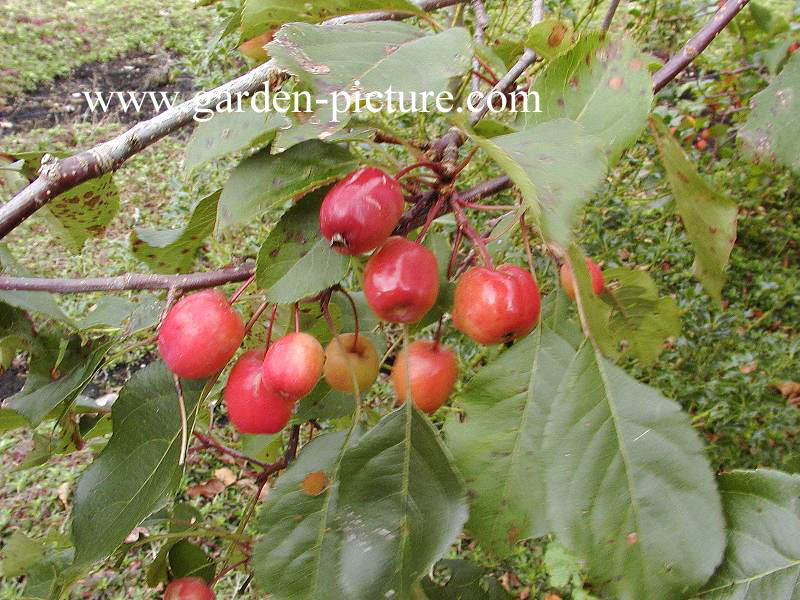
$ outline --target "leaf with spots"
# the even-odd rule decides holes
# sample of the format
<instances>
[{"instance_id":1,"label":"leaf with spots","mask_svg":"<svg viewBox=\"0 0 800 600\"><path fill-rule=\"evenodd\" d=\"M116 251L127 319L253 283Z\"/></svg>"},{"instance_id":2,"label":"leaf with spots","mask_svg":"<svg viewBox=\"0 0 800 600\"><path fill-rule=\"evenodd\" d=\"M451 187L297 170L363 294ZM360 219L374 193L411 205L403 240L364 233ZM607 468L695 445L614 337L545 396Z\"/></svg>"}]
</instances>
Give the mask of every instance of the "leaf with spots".
<instances>
[{"instance_id":1,"label":"leaf with spots","mask_svg":"<svg viewBox=\"0 0 800 600\"><path fill-rule=\"evenodd\" d=\"M119 194L111 174L106 174L80 184L74 188L57 196L45 205L41 212L54 236L67 248L75 253L79 253L86 239L101 235L119 209Z\"/></svg>"},{"instance_id":2,"label":"leaf with spots","mask_svg":"<svg viewBox=\"0 0 800 600\"><path fill-rule=\"evenodd\" d=\"M326 101L316 105L314 114L305 121L277 134L275 144L278 148L286 148L303 140L318 137L324 139L334 134L346 125L350 115L346 108L356 92L360 93L362 106L368 93L381 93L384 98L370 97L373 106L388 103L385 91L391 87L393 111L399 110L399 92L405 95L404 106L408 107L413 93L417 99L419 111L422 104L422 94L428 94L426 101L429 111L435 110L435 97L441 92L453 89L459 79L469 68L472 53L469 33L464 28L451 28L435 35L425 35L420 29L404 23L375 22L369 23L320 27L299 23L283 26L267 48L272 58L311 91L312 98Z\"/></svg>"},{"instance_id":3,"label":"leaf with spots","mask_svg":"<svg viewBox=\"0 0 800 600\"><path fill-rule=\"evenodd\" d=\"M279 26L290 22L301 22L316 23L337 16L349 14L379 11L393 11L416 15L421 12L418 6L407 0L330 0L318 3L311 3L306 0L245 0L241 18L242 39L246 40L256 36L275 26Z\"/></svg>"},{"instance_id":4,"label":"leaf with spots","mask_svg":"<svg viewBox=\"0 0 800 600\"><path fill-rule=\"evenodd\" d=\"M653 99L652 82L648 67L649 60L629 38L602 41L599 35L587 35L570 49L550 62L536 79L531 92L538 92L540 112L520 112L516 125L522 128L533 127L554 119L567 118L580 122L586 133L601 139L610 164L614 164L625 149L633 144L645 128Z\"/></svg>"},{"instance_id":5,"label":"leaf with spots","mask_svg":"<svg viewBox=\"0 0 800 600\"><path fill-rule=\"evenodd\" d=\"M242 161L234 170L225 184L219 201L217 213L217 229L250 222L272 206L294 198L298 198L341 177L358 166L356 158L339 145L327 144L312 140L293 147L279 154L271 155L268 150L264 150Z\"/></svg>"},{"instance_id":6,"label":"leaf with spots","mask_svg":"<svg viewBox=\"0 0 800 600\"><path fill-rule=\"evenodd\" d=\"M183 468L178 465L180 450L181 428L177 396L173 377L163 362L157 361L134 374L123 388L112 409L113 434L106 448L82 474L74 494L72 517L72 537L76 548L75 565L85 565L109 556L141 522L160 506L165 497L174 492L181 478ZM190 432L198 406L197 402L204 384L204 380L184 381L182 385Z\"/></svg>"},{"instance_id":7,"label":"leaf with spots","mask_svg":"<svg viewBox=\"0 0 800 600\"><path fill-rule=\"evenodd\" d=\"M293 303L319 292L339 282L347 273L349 265L348 258L332 250L328 242L319 232L319 211L326 189L316 192L301 200L286 212L261 247L257 261L256 278L257 285L266 292L266 299L281 304Z\"/></svg>"},{"instance_id":8,"label":"leaf with spots","mask_svg":"<svg viewBox=\"0 0 800 600\"><path fill-rule=\"evenodd\" d=\"M719 483L728 529L728 545L724 560L711 580L697 598L705 600L796 600L800 594L800 476L766 469L734 471L720 475Z\"/></svg>"},{"instance_id":9,"label":"leaf with spots","mask_svg":"<svg viewBox=\"0 0 800 600\"><path fill-rule=\"evenodd\" d=\"M519 132L487 139L473 133L462 119L455 120L501 167L521 190L524 199L531 211L531 217L538 222L546 238L564 244L569 241L573 224L579 210L597 189L605 177L607 165L601 142L598 138L586 133L580 123L566 119L557 119L539 124Z\"/></svg>"},{"instance_id":10,"label":"leaf with spots","mask_svg":"<svg viewBox=\"0 0 800 600\"><path fill-rule=\"evenodd\" d=\"M707 292L717 303L721 304L721 291L725 281L724 270L736 239L737 221L737 208L734 202L711 186L696 170L678 143L659 119L651 119L651 127L672 191L677 213L681 218L695 252L693 273L700 281Z\"/></svg>"},{"instance_id":11,"label":"leaf with spots","mask_svg":"<svg viewBox=\"0 0 800 600\"><path fill-rule=\"evenodd\" d=\"M561 21L557 19L549 19L534 25L528 32L526 39L526 46L537 52L539 56L551 60L564 53L571 47L575 40L576 35L571 25L568 21Z\"/></svg>"},{"instance_id":12,"label":"leaf with spots","mask_svg":"<svg viewBox=\"0 0 800 600\"><path fill-rule=\"evenodd\" d=\"M230 112L215 112L212 118L197 125L186 147L184 158L184 168L188 172L202 165L232 153L243 151L265 145L273 139L277 129L288 124L286 117L275 111L266 113L253 110L250 99L246 99L243 111L234 110ZM265 102L257 96L250 96L258 102Z\"/></svg>"},{"instance_id":13,"label":"leaf with spots","mask_svg":"<svg viewBox=\"0 0 800 600\"><path fill-rule=\"evenodd\" d=\"M720 499L708 460L704 457L702 443L678 405L662 396L657 390L640 383L599 355L590 344L585 343L570 363L553 401L544 431L544 453L548 520L559 541L577 558L585 561L589 573L599 582L606 582L613 596L622 600L670 600L687 597L706 582L722 558L725 545L725 530Z\"/></svg>"},{"instance_id":14,"label":"leaf with spots","mask_svg":"<svg viewBox=\"0 0 800 600\"><path fill-rule=\"evenodd\" d=\"M486 551L498 558L510 556L517 542L543 535L550 531L546 517L544 472L546 468L542 451L544 429L554 400L567 366L576 351L548 328L540 326L493 362L481 369L457 398L457 405L463 414L452 413L446 422L445 437L460 473L464 477L470 503L470 513L466 528L479 542Z\"/></svg>"},{"instance_id":15,"label":"leaf with spots","mask_svg":"<svg viewBox=\"0 0 800 600\"><path fill-rule=\"evenodd\" d=\"M131 235L131 250L134 255L156 273L166 273L187 272L192 271L197 250L204 244L205 240L214 230L219 199L221 192L219 190L200 200L194 208L186 226L180 229L162 230L151 230L137 227Z\"/></svg>"},{"instance_id":16,"label":"leaf with spots","mask_svg":"<svg viewBox=\"0 0 800 600\"><path fill-rule=\"evenodd\" d=\"M800 174L800 121L796 118L800 108L800 53L794 52L790 57L780 74L764 90L753 96L750 102L751 111L743 127L739 130L738 139L746 156L755 162L779 163L790 168L796 174Z\"/></svg>"}]
</instances>

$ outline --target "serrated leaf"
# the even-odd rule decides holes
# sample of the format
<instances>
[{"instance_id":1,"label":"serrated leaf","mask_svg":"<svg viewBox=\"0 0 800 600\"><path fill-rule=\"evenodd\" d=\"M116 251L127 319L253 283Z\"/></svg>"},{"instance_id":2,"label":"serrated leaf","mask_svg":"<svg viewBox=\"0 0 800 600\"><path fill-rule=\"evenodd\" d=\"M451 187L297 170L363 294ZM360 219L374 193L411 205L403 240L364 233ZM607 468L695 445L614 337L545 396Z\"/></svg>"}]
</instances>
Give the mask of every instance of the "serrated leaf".
<instances>
[{"instance_id":1,"label":"serrated leaf","mask_svg":"<svg viewBox=\"0 0 800 600\"><path fill-rule=\"evenodd\" d=\"M119 194L111 173L87 181L57 196L48 202L42 210L51 232L67 248L75 253L79 253L86 239L102 234L119 209Z\"/></svg>"},{"instance_id":2,"label":"serrated leaf","mask_svg":"<svg viewBox=\"0 0 800 600\"><path fill-rule=\"evenodd\" d=\"M293 75L312 92L312 96L326 101L315 106L314 114L303 124L278 133L275 144L279 147L286 147L312 137L327 138L344 127L350 116L346 110L347 98L358 91L363 99L366 94L377 92L384 94L391 87L394 93L392 103L395 112L399 109L399 92L405 95L405 105L409 105L411 94L431 93L428 103L428 110L435 110L434 98L441 92L448 90L463 73L469 69L471 54L470 36L464 28L451 28L434 35L424 35L422 31L408 24L388 22L375 22L362 24L319 26L296 23L281 27L266 50L278 64ZM381 104L376 97L372 104Z\"/></svg>"},{"instance_id":3,"label":"serrated leaf","mask_svg":"<svg viewBox=\"0 0 800 600\"><path fill-rule=\"evenodd\" d=\"M342 534L347 542L342 548L340 562L340 582L348 598L369 600L384 597L407 598L410 589L446 551L458 534L467 516L466 499L462 482L450 463L450 458L430 421L418 411L411 402L385 417L346 452L341 465L337 504Z\"/></svg>"},{"instance_id":4,"label":"serrated leaf","mask_svg":"<svg viewBox=\"0 0 800 600\"><path fill-rule=\"evenodd\" d=\"M577 558L585 560L589 573L606 582L619 600L672 600L694 592L708 580L721 559L726 541L720 500L709 464L703 454L702 444L678 405L663 397L657 390L639 383L585 344L572 361L552 406L545 432L546 491L549 520L557 537Z\"/></svg>"},{"instance_id":5,"label":"serrated leaf","mask_svg":"<svg viewBox=\"0 0 800 600\"><path fill-rule=\"evenodd\" d=\"M380 597L407 598L410 588L446 550L457 534L466 517L466 505L461 482L452 468L447 454L430 422L410 404L386 416L372 429L342 452L347 440L347 433L322 434L306 446L295 464L284 473L265 504L259 528L264 537L255 550L256 582L276 600L343 597L353 600L369 600ZM325 483L322 494L306 482L309 475Z\"/></svg>"},{"instance_id":6,"label":"serrated leaf","mask_svg":"<svg viewBox=\"0 0 800 600\"><path fill-rule=\"evenodd\" d=\"M767 469L760 469L753 471L735 471L719 476L719 486L728 527L728 545L724 560L711 580L698 597L711 600L796 600L800 595L800 477Z\"/></svg>"},{"instance_id":7,"label":"serrated leaf","mask_svg":"<svg viewBox=\"0 0 800 600\"><path fill-rule=\"evenodd\" d=\"M499 558L511 555L516 542L548 533L545 497L545 465L542 447L544 430L557 390L565 371L575 352L564 340L544 326L540 326L493 362L481 369L458 397L459 407L464 413L463 418L454 413L448 418L445 430L447 444L453 453L456 465L464 478L470 500L470 516L466 527L487 551Z\"/></svg>"},{"instance_id":8,"label":"serrated leaf","mask_svg":"<svg viewBox=\"0 0 800 600\"><path fill-rule=\"evenodd\" d=\"M234 170L224 187L219 201L217 217L217 229L250 221L272 206L303 195L337 179L357 166L357 160L345 149L340 146L312 140L293 147L279 154L273 155L264 150L241 162Z\"/></svg>"},{"instance_id":9,"label":"serrated leaf","mask_svg":"<svg viewBox=\"0 0 800 600\"><path fill-rule=\"evenodd\" d=\"M540 112L520 112L517 125L525 129L554 119L565 118L575 120L583 126L585 133L601 139L610 164L615 164L624 149L633 144L645 128L653 99L652 82L647 66L649 61L629 38L603 41L598 35L588 35L580 40L574 47L551 62L536 79L531 92L538 92Z\"/></svg>"},{"instance_id":10,"label":"serrated leaf","mask_svg":"<svg viewBox=\"0 0 800 600\"><path fill-rule=\"evenodd\" d=\"M586 133L579 123L566 119L556 119L529 127L524 131L487 139L477 136L466 127L463 120L460 124L473 138L500 166L521 190L524 199L532 212L532 217L539 221L547 239L566 244L571 234L571 228L579 210L591 196L603 180L607 169L606 159L599 139Z\"/></svg>"},{"instance_id":11,"label":"serrated leaf","mask_svg":"<svg viewBox=\"0 0 800 600\"><path fill-rule=\"evenodd\" d=\"M176 542L170 549L168 553L168 558L169 568L174 578L189 577L200 577L209 582L213 579L216 572L216 566L214 562L199 545L195 544L184 539Z\"/></svg>"},{"instance_id":12,"label":"serrated leaf","mask_svg":"<svg viewBox=\"0 0 800 600\"><path fill-rule=\"evenodd\" d=\"M202 165L227 155L264 145L272 140L277 129L288 124L287 118L275 111L263 113L264 101L255 94L245 100L244 110L218 111L209 120L201 122L195 128L185 150L184 159L184 169L188 172ZM253 109L253 99L258 110Z\"/></svg>"},{"instance_id":13,"label":"serrated leaf","mask_svg":"<svg viewBox=\"0 0 800 600\"><path fill-rule=\"evenodd\" d=\"M90 382L101 366L111 348L117 345L117 340L100 343L90 352L79 357L73 366L61 365L56 369L61 376L54 380L50 377L49 382L31 391L24 389L4 402L4 406L12 409L25 416L34 427L39 424L53 411L61 405L68 407Z\"/></svg>"},{"instance_id":14,"label":"serrated leaf","mask_svg":"<svg viewBox=\"0 0 800 600\"><path fill-rule=\"evenodd\" d=\"M290 22L304 22L315 23L333 17L348 14L379 11L393 11L417 14L421 12L417 6L406 0L331 0L317 5L301 0L245 0L241 18L242 38L248 39L262 33L271 27Z\"/></svg>"},{"instance_id":15,"label":"serrated leaf","mask_svg":"<svg viewBox=\"0 0 800 600\"><path fill-rule=\"evenodd\" d=\"M216 216L221 190L217 191L201 199L194 208L188 222L183 228L166 230L152 230L137 227L131 235L131 250L134 256L146 264L153 272L162 273L188 272L192 270L197 250L204 244L205 238L213 232L216 221Z\"/></svg>"},{"instance_id":16,"label":"serrated leaf","mask_svg":"<svg viewBox=\"0 0 800 600\"><path fill-rule=\"evenodd\" d=\"M721 292L725 279L724 270L736 239L737 219L737 205L723 194L712 188L696 170L679 145L660 120L651 119L652 130L672 191L677 211L681 218L695 253L693 273L700 281L707 292L717 303L721 304Z\"/></svg>"},{"instance_id":17,"label":"serrated leaf","mask_svg":"<svg viewBox=\"0 0 800 600\"><path fill-rule=\"evenodd\" d=\"M13 290L0 290L0 300L29 312L38 312L57 320L69 323L70 321L60 308L50 293ZM0 244L0 258L1 274L9 276L31 276L30 272L18 263L5 244Z\"/></svg>"},{"instance_id":18,"label":"serrated leaf","mask_svg":"<svg viewBox=\"0 0 800 600\"><path fill-rule=\"evenodd\" d=\"M135 373L124 386L112 410L113 435L104 450L82 474L73 497L72 534L76 549L75 565L87 564L108 556L124 541L129 532L158 507L165 497L174 491L181 478L182 470L178 465L181 431L177 395L172 375L163 362L157 361ZM182 385L188 418L187 426L191 429L204 381L183 381Z\"/></svg>"},{"instance_id":19,"label":"serrated leaf","mask_svg":"<svg viewBox=\"0 0 800 600\"><path fill-rule=\"evenodd\" d=\"M796 117L800 108L800 55L796 52L791 54L783 69L767 88L752 97L750 103L751 111L743 127L739 130L738 139L746 156L755 162L779 163L788 167L796 173L800 173L800 123Z\"/></svg>"},{"instance_id":20,"label":"serrated leaf","mask_svg":"<svg viewBox=\"0 0 800 600\"><path fill-rule=\"evenodd\" d=\"M539 56L551 60L562 54L569 49L574 41L574 32L571 24L567 21L561 21L557 19L549 19L534 25L528 32L526 39L526 46L537 52Z\"/></svg>"},{"instance_id":21,"label":"serrated leaf","mask_svg":"<svg viewBox=\"0 0 800 600\"><path fill-rule=\"evenodd\" d=\"M307 395L300 399L292 419L293 423L304 423L310 419L318 419L322 420L336 418L352 414L355 407L355 399L352 394L339 391L332 388L324 381L320 381L314 389Z\"/></svg>"},{"instance_id":22,"label":"serrated leaf","mask_svg":"<svg viewBox=\"0 0 800 600\"><path fill-rule=\"evenodd\" d=\"M440 560L435 567L435 571L445 571L448 577L447 581L441 586L427 577L422 582L422 588L428 600L510 600L511 597L491 574L490 570L464 560Z\"/></svg>"},{"instance_id":23,"label":"serrated leaf","mask_svg":"<svg viewBox=\"0 0 800 600\"><path fill-rule=\"evenodd\" d=\"M264 290L269 301L285 304L293 303L319 292L339 282L347 273L349 266L349 258L332 250L329 243L321 234L319 228L319 211L324 195L322 191L301 199L283 215L260 249L257 262L256 279L258 287Z\"/></svg>"}]
</instances>

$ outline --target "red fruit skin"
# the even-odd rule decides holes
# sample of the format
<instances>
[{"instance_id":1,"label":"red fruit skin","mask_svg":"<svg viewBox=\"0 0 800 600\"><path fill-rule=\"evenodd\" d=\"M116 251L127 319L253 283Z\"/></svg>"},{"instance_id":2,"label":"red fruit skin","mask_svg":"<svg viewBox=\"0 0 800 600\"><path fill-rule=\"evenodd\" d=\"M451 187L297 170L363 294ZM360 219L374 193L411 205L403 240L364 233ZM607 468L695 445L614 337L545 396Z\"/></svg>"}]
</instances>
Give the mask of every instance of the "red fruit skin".
<instances>
[{"instance_id":1,"label":"red fruit skin","mask_svg":"<svg viewBox=\"0 0 800 600\"><path fill-rule=\"evenodd\" d=\"M574 301L576 292L575 289L575 280L569 263L565 262L561 266L560 275L561 283L565 293L570 300ZM592 284L593 291L596 295L600 295L604 288L604 279L601 268L592 260L586 257L585 263L590 275Z\"/></svg>"},{"instance_id":2,"label":"red fruit skin","mask_svg":"<svg viewBox=\"0 0 800 600\"><path fill-rule=\"evenodd\" d=\"M244 325L238 313L233 309L225 296L217 290L205 290L185 297L176 303L166 316L158 334L158 348L160 354L174 374L187 379L199 379L208 377L220 371L227 363L241 344L244 336Z\"/></svg>"},{"instance_id":3,"label":"red fruit skin","mask_svg":"<svg viewBox=\"0 0 800 600\"><path fill-rule=\"evenodd\" d=\"M458 376L458 365L455 355L447 346L437 345L431 340L417 340L408 346L408 361L411 366L410 375L411 395L416 406L424 412L431 414L444 404L450 395ZM397 405L406 402L406 369L405 354L402 350L398 355L390 377L398 397Z\"/></svg>"},{"instance_id":4,"label":"red fruit skin","mask_svg":"<svg viewBox=\"0 0 800 600\"><path fill-rule=\"evenodd\" d=\"M385 241L397 224L403 212L404 200L400 186L394 178L379 169L368 167L357 170L338 182L325 196L320 209L320 231L338 253L349 255L356 255L365 253L378 247Z\"/></svg>"},{"instance_id":5,"label":"red fruit skin","mask_svg":"<svg viewBox=\"0 0 800 600\"><path fill-rule=\"evenodd\" d=\"M262 381L266 388L286 400L295 401L310 392L316 384L321 374L325 358L324 350L318 340L309 334L301 332L295 332L282 337L269 348L264 359L262 369Z\"/></svg>"},{"instance_id":6,"label":"red fruit skin","mask_svg":"<svg viewBox=\"0 0 800 600\"><path fill-rule=\"evenodd\" d=\"M293 405L270 391L263 386L261 373L265 350L261 348L248 351L239 358L230 373L224 392L224 399L230 419L239 432L249 434L270 434L279 432L284 428L291 415Z\"/></svg>"},{"instance_id":7,"label":"red fruit skin","mask_svg":"<svg viewBox=\"0 0 800 600\"><path fill-rule=\"evenodd\" d=\"M168 585L163 596L163 600L215 600L215 595L213 591L201 577L185 577L171 581Z\"/></svg>"},{"instance_id":8,"label":"red fruit skin","mask_svg":"<svg viewBox=\"0 0 800 600\"><path fill-rule=\"evenodd\" d=\"M472 267L459 280L456 286L452 314L455 327L480 344L495 344L507 342L525 336L535 326L539 319L541 300L537 285L528 271L514 265L505 264L494 270L484 267Z\"/></svg>"},{"instance_id":9,"label":"red fruit skin","mask_svg":"<svg viewBox=\"0 0 800 600\"><path fill-rule=\"evenodd\" d=\"M793 53L800 49L800 42L795 41L789 46L788 51L789 53Z\"/></svg>"},{"instance_id":10,"label":"red fruit skin","mask_svg":"<svg viewBox=\"0 0 800 600\"><path fill-rule=\"evenodd\" d=\"M388 239L381 249L372 256L366 266L364 274L364 291L368 305L382 320L398 323L416 323L433 307L439 291L439 277L436 259L432 252L425 246L394 235Z\"/></svg>"}]
</instances>

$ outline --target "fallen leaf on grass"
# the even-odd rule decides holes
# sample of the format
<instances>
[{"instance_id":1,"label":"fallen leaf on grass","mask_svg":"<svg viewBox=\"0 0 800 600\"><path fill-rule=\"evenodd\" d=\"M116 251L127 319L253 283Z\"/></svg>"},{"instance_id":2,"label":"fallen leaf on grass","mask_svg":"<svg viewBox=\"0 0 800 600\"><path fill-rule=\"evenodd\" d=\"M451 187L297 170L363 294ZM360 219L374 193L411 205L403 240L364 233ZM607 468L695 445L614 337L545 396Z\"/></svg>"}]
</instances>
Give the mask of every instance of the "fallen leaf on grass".
<instances>
[{"instance_id":1,"label":"fallen leaf on grass","mask_svg":"<svg viewBox=\"0 0 800 600\"><path fill-rule=\"evenodd\" d=\"M784 398L790 403L794 405L800 405L800 383L793 381L786 381L781 383L780 383L775 386Z\"/></svg>"},{"instance_id":2,"label":"fallen leaf on grass","mask_svg":"<svg viewBox=\"0 0 800 600\"><path fill-rule=\"evenodd\" d=\"M215 469L214 476L221 481L227 486L231 485L237 481L236 475L228 468L224 468Z\"/></svg>"},{"instance_id":3,"label":"fallen leaf on grass","mask_svg":"<svg viewBox=\"0 0 800 600\"><path fill-rule=\"evenodd\" d=\"M224 483L218 479L214 478L204 483L191 486L187 488L187 495L190 497L202 496L210 499L222 492L226 487Z\"/></svg>"},{"instance_id":4,"label":"fallen leaf on grass","mask_svg":"<svg viewBox=\"0 0 800 600\"><path fill-rule=\"evenodd\" d=\"M739 366L739 370L744 374L749 374L756 370L757 366L757 361L752 361L747 363L746 363Z\"/></svg>"}]
</instances>

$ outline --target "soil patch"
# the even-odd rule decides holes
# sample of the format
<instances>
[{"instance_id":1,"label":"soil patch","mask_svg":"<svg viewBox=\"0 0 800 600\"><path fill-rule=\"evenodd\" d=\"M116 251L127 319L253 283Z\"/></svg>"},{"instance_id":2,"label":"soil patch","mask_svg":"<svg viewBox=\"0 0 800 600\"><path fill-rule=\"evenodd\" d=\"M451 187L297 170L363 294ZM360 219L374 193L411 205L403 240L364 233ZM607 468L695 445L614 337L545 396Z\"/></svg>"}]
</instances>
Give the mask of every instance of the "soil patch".
<instances>
[{"instance_id":1,"label":"soil patch","mask_svg":"<svg viewBox=\"0 0 800 600\"><path fill-rule=\"evenodd\" d=\"M156 92L156 99L161 100L163 91L170 100L175 93L179 93L177 103L191 97L193 93L193 83L190 75L180 72L180 63L177 57L164 53L144 53L138 52L110 61L88 63L77 68L68 76L57 79L17 98L8 101L12 104L0 109L0 133L18 132L38 128L49 128L77 122L91 122L112 121L124 123L132 123L151 118L163 110L158 110L149 96L143 96L141 92ZM109 103L107 112L98 105L95 111L91 111L83 92L89 92L94 99L97 92L102 92ZM122 92L125 98L131 98L129 93L136 92L136 98L144 98L138 111L133 105L124 110L116 96L109 96L113 92Z\"/></svg>"}]
</instances>

